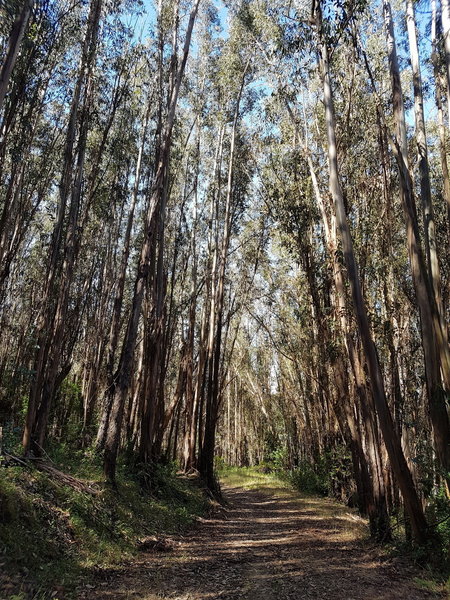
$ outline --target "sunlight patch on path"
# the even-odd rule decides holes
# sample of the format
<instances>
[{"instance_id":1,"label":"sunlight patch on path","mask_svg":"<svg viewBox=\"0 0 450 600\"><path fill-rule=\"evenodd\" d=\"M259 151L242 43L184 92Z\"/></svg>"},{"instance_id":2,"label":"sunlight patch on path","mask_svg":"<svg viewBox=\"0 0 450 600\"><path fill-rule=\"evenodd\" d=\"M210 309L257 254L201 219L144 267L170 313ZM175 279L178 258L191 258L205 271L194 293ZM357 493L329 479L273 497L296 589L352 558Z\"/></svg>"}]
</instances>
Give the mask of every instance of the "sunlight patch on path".
<instances>
[{"instance_id":1,"label":"sunlight patch on path","mask_svg":"<svg viewBox=\"0 0 450 600\"><path fill-rule=\"evenodd\" d=\"M386 561L382 562L374 550L370 551L363 543L367 532L366 523L347 508L325 499L301 497L296 493L274 488L273 483L270 489L261 490L225 487L224 492L229 506L218 515L200 520L196 528L181 540L181 546L170 556L143 555L139 561L126 567L102 589L100 584L90 596L78 596L91 600L274 600L412 600L443 599L443 595L419 589L413 582L414 573L407 567Z\"/></svg>"}]
</instances>

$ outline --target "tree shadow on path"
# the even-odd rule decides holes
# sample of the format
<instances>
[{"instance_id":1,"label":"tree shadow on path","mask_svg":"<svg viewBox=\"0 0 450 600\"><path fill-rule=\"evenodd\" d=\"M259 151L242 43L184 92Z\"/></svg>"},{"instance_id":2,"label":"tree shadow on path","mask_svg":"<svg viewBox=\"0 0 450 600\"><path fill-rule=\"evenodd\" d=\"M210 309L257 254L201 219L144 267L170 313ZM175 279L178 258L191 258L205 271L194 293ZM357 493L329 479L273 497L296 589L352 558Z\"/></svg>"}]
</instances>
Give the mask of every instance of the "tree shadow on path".
<instances>
[{"instance_id":1,"label":"tree shadow on path","mask_svg":"<svg viewBox=\"0 0 450 600\"><path fill-rule=\"evenodd\" d=\"M154 600L158 599L189 600L314 600L422 600L446 596L418 588L413 584L414 567L395 561L381 562L375 550L371 550L363 543L365 523L345 508L326 499L310 498L299 498L294 494L279 495L279 488L272 494L238 488L229 488L224 491L230 507L215 512L213 516L200 520L197 526L181 540L181 544L174 552L165 554L146 554L132 564L113 571L108 570L98 573L94 581L94 589L79 590L78 598L93 600Z\"/></svg>"}]
</instances>

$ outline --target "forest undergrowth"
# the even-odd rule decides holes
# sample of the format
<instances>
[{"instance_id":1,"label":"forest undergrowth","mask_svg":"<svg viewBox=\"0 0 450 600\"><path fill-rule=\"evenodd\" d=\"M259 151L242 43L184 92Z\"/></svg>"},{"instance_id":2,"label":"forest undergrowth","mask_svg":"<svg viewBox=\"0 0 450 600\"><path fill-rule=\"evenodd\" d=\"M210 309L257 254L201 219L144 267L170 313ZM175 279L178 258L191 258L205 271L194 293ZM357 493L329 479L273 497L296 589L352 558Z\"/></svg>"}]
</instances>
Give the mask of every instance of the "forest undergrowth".
<instances>
[{"instance_id":1,"label":"forest undergrowth","mask_svg":"<svg viewBox=\"0 0 450 600\"><path fill-rule=\"evenodd\" d=\"M192 524L196 517L205 513L210 504L203 491L192 478L178 476L173 465L160 465L153 471L151 489L142 485L142 475L136 467L131 468L123 461L119 467L116 490L105 483L98 457L88 451L76 451L61 444L49 450L46 463L54 469L54 473L42 472L31 466L6 461L0 462L0 600L15 600L77 597L77 588L92 579L97 571L131 561L140 551L140 546L150 539L165 543L168 537L181 532ZM69 475L71 483L67 484L62 477Z\"/></svg>"},{"instance_id":2,"label":"forest undergrowth","mask_svg":"<svg viewBox=\"0 0 450 600\"><path fill-rule=\"evenodd\" d=\"M44 472L6 457L2 457L0 486L0 599L5 600L46 600L50 598L70 599L100 587L98 581L105 572L111 576L134 567L147 540L171 544L191 528L198 517L209 511L211 504L195 477L180 476L173 464L159 465L152 471L150 488L142 483L147 480L137 466L132 467L123 460L119 465L116 490L105 484L99 458L90 450L74 450L63 444L50 447L45 462L54 472ZM368 522L357 514L356 510L325 495L325 480L311 475L306 467L289 472L270 461L255 467L229 467L219 460L216 464L218 477L225 492L225 502L229 490L241 489L283 499L313 502L322 518L331 521L348 520L348 534L360 544L384 560L400 559L416 565L418 574L414 583L420 588L439 593L450 587L444 567L436 569L424 563L418 551L406 553L400 526L392 543L378 546L370 540Z\"/></svg>"}]
</instances>

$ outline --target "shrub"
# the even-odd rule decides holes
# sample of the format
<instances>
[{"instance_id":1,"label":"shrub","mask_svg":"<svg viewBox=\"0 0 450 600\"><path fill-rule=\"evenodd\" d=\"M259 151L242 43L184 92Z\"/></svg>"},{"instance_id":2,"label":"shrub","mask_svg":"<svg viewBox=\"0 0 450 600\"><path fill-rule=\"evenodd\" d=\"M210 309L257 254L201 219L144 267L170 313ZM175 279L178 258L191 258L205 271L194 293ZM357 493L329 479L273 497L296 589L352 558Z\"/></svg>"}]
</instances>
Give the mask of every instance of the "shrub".
<instances>
[{"instance_id":1,"label":"shrub","mask_svg":"<svg viewBox=\"0 0 450 600\"><path fill-rule=\"evenodd\" d=\"M327 495L329 491L329 482L323 468L318 468L313 463L306 461L302 461L295 469L291 470L288 477L293 487L303 492L314 494Z\"/></svg>"}]
</instances>

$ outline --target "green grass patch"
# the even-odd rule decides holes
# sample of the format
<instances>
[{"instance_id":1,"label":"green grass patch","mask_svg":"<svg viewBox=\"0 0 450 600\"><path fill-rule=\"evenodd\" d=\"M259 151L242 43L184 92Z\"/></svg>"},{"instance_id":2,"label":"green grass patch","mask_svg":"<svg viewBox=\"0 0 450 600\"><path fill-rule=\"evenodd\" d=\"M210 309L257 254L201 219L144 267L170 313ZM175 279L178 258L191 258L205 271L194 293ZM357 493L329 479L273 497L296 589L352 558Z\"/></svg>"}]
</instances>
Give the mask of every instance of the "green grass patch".
<instances>
[{"instance_id":1,"label":"green grass patch","mask_svg":"<svg viewBox=\"0 0 450 600\"><path fill-rule=\"evenodd\" d=\"M282 480L276 472L267 472L264 468L256 467L235 467L221 466L218 473L221 483L229 487L241 487L245 489L255 489L268 490L277 489L281 491L288 489L289 486L287 482Z\"/></svg>"},{"instance_id":2,"label":"green grass patch","mask_svg":"<svg viewBox=\"0 0 450 600\"><path fill-rule=\"evenodd\" d=\"M317 491L314 487L306 486L300 486L297 479L293 477L291 472L283 470L279 468L271 468L264 464L259 466L247 467L232 467L221 464L218 470L218 473L221 483L229 487L241 487L245 489L259 489L263 491L274 492L282 494L293 493L298 497L314 497L319 496L323 497L323 494ZM335 503L337 507L343 505Z\"/></svg>"},{"instance_id":3,"label":"green grass patch","mask_svg":"<svg viewBox=\"0 0 450 600\"><path fill-rule=\"evenodd\" d=\"M119 467L117 491L104 484L99 461L96 457L85 453L71 454L60 448L50 456L58 459L57 468L89 484L95 493L62 484L45 473L19 466L0 469L0 598L13 600L14 596L39 600L62 595L65 599L74 594L75 586L85 578L91 578L94 570L120 564L130 560L137 552L137 540L150 535L169 535L182 531L207 509L208 502L202 490L191 481L178 476L172 466L157 466L154 471L152 488L150 492L143 489L135 472L131 472L124 464Z\"/></svg>"},{"instance_id":4,"label":"green grass patch","mask_svg":"<svg viewBox=\"0 0 450 600\"><path fill-rule=\"evenodd\" d=\"M283 474L278 471L267 471L265 467L234 467L222 466L219 471L221 484L229 488L238 487L249 490L254 489L270 495L286 497L300 504L309 511L313 511L321 519L335 518L349 522L352 535L356 532L359 540L367 539L369 533L367 520L358 517L356 510L348 507L332 498L328 498L318 494L314 494L309 491L302 491L296 488L289 476Z\"/></svg>"},{"instance_id":5,"label":"green grass patch","mask_svg":"<svg viewBox=\"0 0 450 600\"><path fill-rule=\"evenodd\" d=\"M426 590L434 593L438 593L442 592L442 586L437 582L433 580L425 579L417 577L414 577L413 581L416 586L420 589Z\"/></svg>"}]
</instances>

